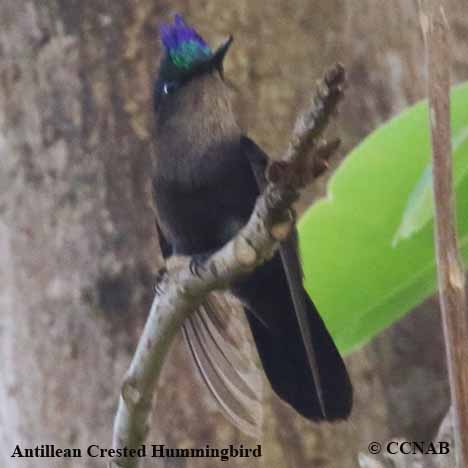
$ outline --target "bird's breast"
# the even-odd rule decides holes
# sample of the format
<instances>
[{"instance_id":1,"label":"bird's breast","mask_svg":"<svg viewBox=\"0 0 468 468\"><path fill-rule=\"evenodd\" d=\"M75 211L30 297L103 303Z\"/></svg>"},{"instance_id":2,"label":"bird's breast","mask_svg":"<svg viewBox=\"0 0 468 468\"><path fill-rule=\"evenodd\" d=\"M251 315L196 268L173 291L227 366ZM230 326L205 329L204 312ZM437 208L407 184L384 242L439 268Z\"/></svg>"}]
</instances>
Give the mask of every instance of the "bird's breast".
<instances>
[{"instance_id":1,"label":"bird's breast","mask_svg":"<svg viewBox=\"0 0 468 468\"><path fill-rule=\"evenodd\" d=\"M161 227L165 235L174 246L176 251L181 254L203 253L220 247L230 239L249 217L258 194L258 189L248 162L241 152L239 140L215 143L202 154L197 154L193 148L182 151L174 158L170 158L170 163L161 162L153 180L155 200Z\"/></svg>"}]
</instances>

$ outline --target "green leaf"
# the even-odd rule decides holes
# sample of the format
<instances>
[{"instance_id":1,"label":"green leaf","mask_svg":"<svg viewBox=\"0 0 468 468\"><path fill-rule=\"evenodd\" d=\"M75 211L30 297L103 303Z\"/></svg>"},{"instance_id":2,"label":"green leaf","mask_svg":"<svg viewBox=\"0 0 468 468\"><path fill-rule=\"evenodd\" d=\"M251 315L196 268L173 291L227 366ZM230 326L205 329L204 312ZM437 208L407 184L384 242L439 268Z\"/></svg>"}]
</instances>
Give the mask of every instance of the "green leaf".
<instances>
[{"instance_id":1,"label":"green leaf","mask_svg":"<svg viewBox=\"0 0 468 468\"><path fill-rule=\"evenodd\" d=\"M394 247L400 240L408 238L423 228L433 217L433 200L432 177L432 167L429 163L424 170L422 175L417 183L415 188L409 196L407 205L403 214L402 220L393 240ZM461 155L466 155L466 149L465 145L468 144L468 126L462 128L458 134L452 140L452 145L456 168L455 173L455 188L459 185L466 176L468 172L468 158Z\"/></svg>"},{"instance_id":2,"label":"green leaf","mask_svg":"<svg viewBox=\"0 0 468 468\"><path fill-rule=\"evenodd\" d=\"M305 277L305 286L319 309L340 350L345 353L365 343L434 292L436 287L430 178L430 147L427 102L420 102L387 123L371 134L347 158L329 182L327 197L319 201L306 212L299 223L300 245ZM468 254L468 83L452 89L452 128L454 139L454 168L457 196L458 225L461 250L466 261Z\"/></svg>"}]
</instances>

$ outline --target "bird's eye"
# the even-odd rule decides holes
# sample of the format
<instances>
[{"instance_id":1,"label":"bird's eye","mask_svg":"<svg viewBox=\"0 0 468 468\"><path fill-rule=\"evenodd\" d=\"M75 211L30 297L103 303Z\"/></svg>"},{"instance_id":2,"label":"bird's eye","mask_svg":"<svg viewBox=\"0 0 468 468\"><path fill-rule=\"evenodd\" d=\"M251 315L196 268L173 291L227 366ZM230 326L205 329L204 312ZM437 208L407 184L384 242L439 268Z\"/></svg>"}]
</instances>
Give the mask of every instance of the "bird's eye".
<instances>
[{"instance_id":1,"label":"bird's eye","mask_svg":"<svg viewBox=\"0 0 468 468\"><path fill-rule=\"evenodd\" d=\"M162 90L163 90L163 94L166 95L172 94L178 87L178 84L175 82L164 82Z\"/></svg>"}]
</instances>

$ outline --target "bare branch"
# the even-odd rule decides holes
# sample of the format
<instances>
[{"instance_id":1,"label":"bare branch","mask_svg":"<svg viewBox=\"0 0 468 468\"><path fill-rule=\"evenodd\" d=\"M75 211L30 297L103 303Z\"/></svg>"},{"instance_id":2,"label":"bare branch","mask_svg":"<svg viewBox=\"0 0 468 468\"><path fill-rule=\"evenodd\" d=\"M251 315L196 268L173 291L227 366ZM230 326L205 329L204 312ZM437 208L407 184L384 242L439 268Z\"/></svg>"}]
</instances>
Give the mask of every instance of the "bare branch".
<instances>
[{"instance_id":1,"label":"bare branch","mask_svg":"<svg viewBox=\"0 0 468 468\"><path fill-rule=\"evenodd\" d=\"M178 268L171 268L157 288L163 291L155 296L142 336L123 383L117 414L114 422L113 449L136 449L144 442L148 429L148 418L157 381L168 350L178 330L187 316L201 304L208 293L216 289L224 289L241 275L250 272L273 256L279 245L290 233L294 223L290 213L291 207L303 185L304 179L295 176L298 172L298 166L302 167L307 154L309 160L308 165L316 169L324 166L323 159L328 158L337 147L336 143L328 145L318 144L315 151L311 152L310 148L324 129L341 96L344 82L344 69L336 64L326 75L309 109L298 121L289 147L283 160L286 164L282 167L280 176L271 178L264 191L258 199L249 221L235 237L207 260L196 276L190 271L190 258L179 258ZM128 456L116 459L110 463L110 467L131 468L138 466L138 457Z\"/></svg>"},{"instance_id":2,"label":"bare branch","mask_svg":"<svg viewBox=\"0 0 468 468\"><path fill-rule=\"evenodd\" d=\"M421 21L426 43L428 75L428 88L433 160L433 179L435 214L435 231L439 290L450 383L453 410L455 447L458 468L467 467L468 457L468 321L464 274L458 248L454 195L452 180L452 161L449 94L450 90L450 60L449 31L443 8L443 2L439 0L423 0L421 4Z\"/></svg>"}]
</instances>

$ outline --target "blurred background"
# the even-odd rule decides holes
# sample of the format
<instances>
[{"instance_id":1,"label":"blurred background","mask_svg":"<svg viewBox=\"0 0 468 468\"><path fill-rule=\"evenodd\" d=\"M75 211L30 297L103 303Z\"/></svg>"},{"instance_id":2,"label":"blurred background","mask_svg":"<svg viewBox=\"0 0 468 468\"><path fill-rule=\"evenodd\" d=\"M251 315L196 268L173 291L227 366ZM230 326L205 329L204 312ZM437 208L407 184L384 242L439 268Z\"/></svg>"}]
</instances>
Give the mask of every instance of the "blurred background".
<instances>
[{"instance_id":1,"label":"blurred background","mask_svg":"<svg viewBox=\"0 0 468 468\"><path fill-rule=\"evenodd\" d=\"M225 61L225 74L241 92L243 103L240 111L251 135L275 158L284 150L294 119L327 66L340 60L348 71L349 87L334 129L342 140L341 158L377 126L425 95L426 77L417 1L403 0L268 0L131 1L89 0L0 0L0 465L7 467L99 467L103 461L88 459L14 460L9 457L18 442L25 448L46 443L64 447L109 446L120 385L144 323L153 294L154 276L161 264L150 199L150 169L152 130L151 89L161 51L156 27L180 11L214 47L231 32L236 40ZM369 441L400 437L416 440L432 438L448 408L449 395L437 298L433 298L367 345L347 358L356 393L354 413L350 421L334 425L312 425L267 393L262 459L248 459L248 467L358 467L358 452L366 452ZM242 435L221 416L195 371L181 340L177 340L165 367L153 413L149 443L163 443L172 447L223 447L233 443L254 446L259 442ZM446 0L446 9L452 34L453 83L468 79L468 8L466 0ZM188 460L148 460L147 466L211 468L221 463L216 459ZM325 179L305 198L302 207L324 191ZM245 466L245 459L232 459L222 466Z\"/></svg>"}]
</instances>

